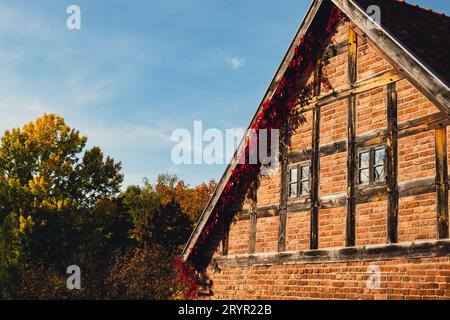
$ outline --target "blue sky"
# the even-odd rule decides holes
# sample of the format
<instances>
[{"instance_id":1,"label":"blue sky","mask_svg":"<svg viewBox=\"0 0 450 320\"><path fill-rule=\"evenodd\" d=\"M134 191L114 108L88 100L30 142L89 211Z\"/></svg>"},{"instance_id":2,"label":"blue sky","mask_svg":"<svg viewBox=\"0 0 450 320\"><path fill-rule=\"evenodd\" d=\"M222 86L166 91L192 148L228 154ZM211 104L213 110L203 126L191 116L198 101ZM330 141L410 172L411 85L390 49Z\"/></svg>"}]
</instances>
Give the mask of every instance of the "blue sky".
<instances>
[{"instance_id":1,"label":"blue sky","mask_svg":"<svg viewBox=\"0 0 450 320\"><path fill-rule=\"evenodd\" d=\"M194 120L202 120L204 128L239 128L247 126L302 19L310 1L302 0L139 0L129 1L121 0L41 1L16 0L0 2L0 131L20 126L46 112L56 113L64 117L69 125L78 129L89 138L89 145L98 145L109 155L122 162L126 184L140 184L144 176L154 180L159 173L173 173L193 185L222 175L225 165L194 165L174 166L171 161L171 150L174 145L170 140L171 132L179 127L193 130ZM72 4L79 5L82 13L82 30L69 31L66 27L66 8ZM449 13L450 3L441 0L427 1L415 1L423 6Z\"/></svg>"}]
</instances>

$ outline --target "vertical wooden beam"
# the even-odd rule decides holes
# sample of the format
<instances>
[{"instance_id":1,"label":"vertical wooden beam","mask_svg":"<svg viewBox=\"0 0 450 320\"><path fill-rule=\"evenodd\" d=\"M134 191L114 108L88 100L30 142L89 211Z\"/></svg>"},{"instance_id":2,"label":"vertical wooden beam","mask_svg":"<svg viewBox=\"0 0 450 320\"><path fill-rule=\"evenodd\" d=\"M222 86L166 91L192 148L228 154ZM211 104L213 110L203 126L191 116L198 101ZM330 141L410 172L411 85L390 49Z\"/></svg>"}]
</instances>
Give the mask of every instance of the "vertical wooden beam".
<instances>
[{"instance_id":1,"label":"vertical wooden beam","mask_svg":"<svg viewBox=\"0 0 450 320\"><path fill-rule=\"evenodd\" d=\"M312 145L311 164L310 168L311 184L310 190L311 194L310 242L310 249L318 249L319 216L319 186L320 146L320 107L318 104L313 110ZM319 96L321 89L322 65L322 61L320 58L316 65L314 76L315 80L314 93L315 96Z\"/></svg>"},{"instance_id":2,"label":"vertical wooden beam","mask_svg":"<svg viewBox=\"0 0 450 320\"><path fill-rule=\"evenodd\" d=\"M256 245L256 232L257 218L257 214L253 212L250 213L250 217L249 224L250 222L249 231L249 251L248 249L249 254L253 254L255 253Z\"/></svg>"},{"instance_id":3,"label":"vertical wooden beam","mask_svg":"<svg viewBox=\"0 0 450 320\"><path fill-rule=\"evenodd\" d=\"M350 247L355 246L356 238L355 215L356 207L355 203L356 203L355 197L357 184L356 181L356 164L357 159L356 148L356 95L351 95L348 99L348 121L347 144L347 205L346 228L346 246ZM348 83L353 85L357 80L357 35L353 28L350 25L348 35Z\"/></svg>"},{"instance_id":4,"label":"vertical wooden beam","mask_svg":"<svg viewBox=\"0 0 450 320\"><path fill-rule=\"evenodd\" d=\"M223 222L223 229L222 248L222 254L223 256L227 256L229 251L229 225L225 222Z\"/></svg>"},{"instance_id":5,"label":"vertical wooden beam","mask_svg":"<svg viewBox=\"0 0 450 320\"><path fill-rule=\"evenodd\" d=\"M249 235L249 254L253 254L255 253L256 245L256 237L257 215L257 181L254 181L252 187L250 191L250 206Z\"/></svg>"},{"instance_id":6,"label":"vertical wooden beam","mask_svg":"<svg viewBox=\"0 0 450 320\"><path fill-rule=\"evenodd\" d=\"M321 88L322 70L322 57L317 61L314 73L314 96L319 96L321 92Z\"/></svg>"},{"instance_id":7,"label":"vertical wooden beam","mask_svg":"<svg viewBox=\"0 0 450 320\"><path fill-rule=\"evenodd\" d=\"M355 246L356 239L355 224L355 220L356 202L355 197L357 185L356 178L357 155L356 146L356 95L351 95L348 99L348 128L347 151L347 208L346 231L346 246L350 247Z\"/></svg>"},{"instance_id":8,"label":"vertical wooden beam","mask_svg":"<svg viewBox=\"0 0 450 320\"><path fill-rule=\"evenodd\" d=\"M320 143L320 106L316 106L313 110L313 117L312 140L311 170L311 211L310 234L310 249L318 249L319 216L319 177L320 155L319 151Z\"/></svg>"},{"instance_id":9,"label":"vertical wooden beam","mask_svg":"<svg viewBox=\"0 0 450 320\"><path fill-rule=\"evenodd\" d=\"M436 208L437 212L437 239L444 239L449 238L449 223L448 200L448 184L447 139L447 127L443 127L435 130L435 142L436 164L436 199L437 203Z\"/></svg>"},{"instance_id":10,"label":"vertical wooden beam","mask_svg":"<svg viewBox=\"0 0 450 320\"><path fill-rule=\"evenodd\" d=\"M398 136L397 113L397 95L396 84L395 82L388 85L387 90L387 118L388 122L387 125L388 129L387 144L387 161L386 174L388 198L388 225L387 227L388 243L398 243L398 207L399 203L398 188Z\"/></svg>"},{"instance_id":11,"label":"vertical wooden beam","mask_svg":"<svg viewBox=\"0 0 450 320\"><path fill-rule=\"evenodd\" d=\"M287 116L284 120L282 128L280 130L280 164L281 168L280 173L280 194L279 217L279 226L278 247L278 251L282 252L286 251L286 240L287 218L288 191L288 144L289 124Z\"/></svg>"},{"instance_id":12,"label":"vertical wooden beam","mask_svg":"<svg viewBox=\"0 0 450 320\"><path fill-rule=\"evenodd\" d=\"M353 28L349 26L348 43L348 83L352 84L356 82L357 78L357 35Z\"/></svg>"}]
</instances>

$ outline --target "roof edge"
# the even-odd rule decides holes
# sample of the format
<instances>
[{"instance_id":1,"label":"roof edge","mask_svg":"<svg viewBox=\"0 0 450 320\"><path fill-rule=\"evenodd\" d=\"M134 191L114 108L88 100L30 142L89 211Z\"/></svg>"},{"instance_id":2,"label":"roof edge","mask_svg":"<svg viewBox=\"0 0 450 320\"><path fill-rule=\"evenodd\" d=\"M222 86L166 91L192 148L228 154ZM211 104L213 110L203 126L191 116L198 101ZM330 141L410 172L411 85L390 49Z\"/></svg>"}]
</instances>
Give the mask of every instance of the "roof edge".
<instances>
[{"instance_id":1,"label":"roof edge","mask_svg":"<svg viewBox=\"0 0 450 320\"><path fill-rule=\"evenodd\" d=\"M366 25L366 21L372 21L367 13L356 3L352 0L329 0L336 6L363 32L369 37L372 42L376 44L393 65L398 65L402 74L414 85L431 101L444 112L448 115L450 114L450 90L447 84L394 37L388 30L377 24L375 29L369 29ZM248 128L252 128L251 127L262 108L263 103L272 97L292 58L296 44L300 42L300 38L307 33L313 20L324 1L325 0L313 0L298 30L272 80ZM245 137L244 137L216 188L183 250L182 257L185 261L189 259L191 251L207 222L220 197L229 178L237 163L237 156L245 145Z\"/></svg>"},{"instance_id":2,"label":"roof edge","mask_svg":"<svg viewBox=\"0 0 450 320\"><path fill-rule=\"evenodd\" d=\"M247 129L250 129L261 110L264 102L272 97L288 66L292 58L297 43L299 43L302 36L306 34L316 14L325 0L312 0L312 1L305 15L295 36L287 50L270 84L267 89L265 94L258 107ZM182 252L182 258L186 261L189 257L191 252L190 251L194 246L212 211L215 207L229 178L232 171L235 167L237 163L237 158L245 144L245 136L241 141L241 142L215 190L193 231Z\"/></svg>"},{"instance_id":3,"label":"roof edge","mask_svg":"<svg viewBox=\"0 0 450 320\"><path fill-rule=\"evenodd\" d=\"M374 44L376 44L386 57L394 66L398 65L402 74L411 82L431 101L440 109L447 114L450 114L450 106L448 101L450 100L450 89L446 82L441 79L433 70L417 57L393 35L381 25L375 23L376 28L371 28L367 27L367 21L373 22L368 13L363 10L360 5L352 0L330 0L359 28L367 35Z\"/></svg>"}]
</instances>

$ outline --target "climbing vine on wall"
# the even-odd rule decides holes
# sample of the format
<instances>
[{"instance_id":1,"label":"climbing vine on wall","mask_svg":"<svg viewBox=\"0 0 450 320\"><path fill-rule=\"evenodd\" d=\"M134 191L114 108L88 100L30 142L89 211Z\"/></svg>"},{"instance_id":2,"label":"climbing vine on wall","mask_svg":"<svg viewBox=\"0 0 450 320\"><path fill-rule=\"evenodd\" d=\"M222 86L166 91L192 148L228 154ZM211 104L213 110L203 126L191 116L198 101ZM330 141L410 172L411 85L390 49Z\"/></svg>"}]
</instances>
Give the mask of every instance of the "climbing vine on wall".
<instances>
[{"instance_id":1,"label":"climbing vine on wall","mask_svg":"<svg viewBox=\"0 0 450 320\"><path fill-rule=\"evenodd\" d=\"M294 51L294 55L276 89L272 97L264 102L250 128L257 134L261 130L281 129L289 116L294 125L302 123L302 118L299 118L296 109L299 100L305 100L311 93L318 82L327 85L326 79L322 77L317 77L310 83L305 83L314 71L318 58L326 48L328 41L334 33L339 22L343 19L343 13L336 7L330 3L316 16L314 24L310 29L301 39ZM195 256L199 254L199 249L206 242L221 218L226 218L222 215L232 214L232 210L228 210L232 205L241 199L243 194L246 194L262 168L260 164L251 164L247 161L241 161L252 158L258 150L247 139L245 145L241 150L237 158L239 160L223 190L220 198L208 222L190 253ZM191 267L184 266L183 273Z\"/></svg>"}]
</instances>

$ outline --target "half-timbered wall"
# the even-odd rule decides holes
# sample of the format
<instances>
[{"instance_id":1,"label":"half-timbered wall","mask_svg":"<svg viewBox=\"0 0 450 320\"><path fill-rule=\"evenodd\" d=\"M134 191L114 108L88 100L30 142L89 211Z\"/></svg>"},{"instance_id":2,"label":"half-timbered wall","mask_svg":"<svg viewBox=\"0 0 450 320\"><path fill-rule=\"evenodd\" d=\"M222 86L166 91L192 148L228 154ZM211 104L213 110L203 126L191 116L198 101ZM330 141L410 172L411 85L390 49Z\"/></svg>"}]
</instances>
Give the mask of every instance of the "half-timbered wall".
<instances>
[{"instance_id":1,"label":"half-timbered wall","mask_svg":"<svg viewBox=\"0 0 450 320\"><path fill-rule=\"evenodd\" d=\"M450 137L448 116L442 113L390 64L364 34L348 22L344 22L338 29L321 61L320 67L330 86L317 88L315 97L298 107L299 115L303 116L305 122L299 127L290 127L286 132L287 149L281 151L281 167L269 176L259 178L255 197L237 213L229 232L227 253L218 249L213 261L222 261L221 272L212 271L208 274L215 284L211 294L217 298L398 298L422 296L450 298L449 258L412 259L407 253L404 259L400 251L397 262L379 256L376 263L385 274L384 288L373 291L367 289L364 275L370 262L335 261L331 252L324 264L310 264L307 257L303 263L278 264L274 259L253 266L248 254L287 252L305 252L316 249L332 251L346 248L393 244L407 244L414 241L448 239L448 166L450 147L447 141ZM385 177L378 181L370 175L371 183L361 184L359 166L362 151L370 153L383 148L385 156L383 165ZM310 177L309 193L292 196L289 191L289 173L291 168L309 165ZM239 257L241 263L231 263L229 257Z\"/></svg>"}]
</instances>

